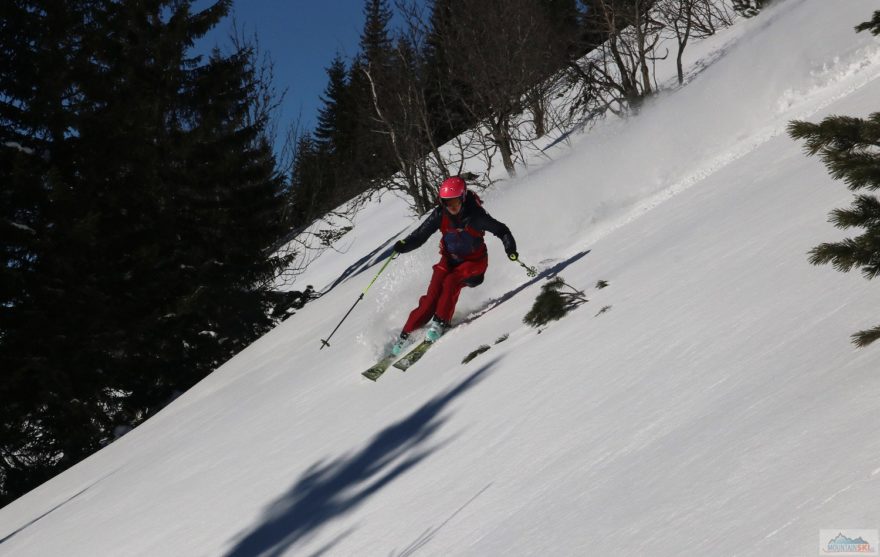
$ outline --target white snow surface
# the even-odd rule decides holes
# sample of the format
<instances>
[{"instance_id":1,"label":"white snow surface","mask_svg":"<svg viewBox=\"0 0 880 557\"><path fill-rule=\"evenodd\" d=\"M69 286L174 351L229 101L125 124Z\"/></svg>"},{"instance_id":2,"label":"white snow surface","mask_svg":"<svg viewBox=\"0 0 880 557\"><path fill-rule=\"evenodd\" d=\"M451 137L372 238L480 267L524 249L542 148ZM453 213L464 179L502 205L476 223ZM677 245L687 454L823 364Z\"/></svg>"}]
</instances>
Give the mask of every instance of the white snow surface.
<instances>
[{"instance_id":1,"label":"white snow surface","mask_svg":"<svg viewBox=\"0 0 880 557\"><path fill-rule=\"evenodd\" d=\"M520 322L542 286L505 259L498 240L488 237L491 264L484 285L462 292L456 320L487 306L487 313L452 330L406 374L392 368L375 384L359 376L387 348L426 285L436 254L434 241L392 263L323 351L319 346L379 268L381 248L414 223L402 201L389 195L365 208L336 249L315 262L302 280L328 292L228 362L149 421L73 468L0 510L0 556L555 555L816 555L820 529L880 529L880 343L858 351L848 342L851 332L877 324L880 290L857 274L808 265L806 253L813 245L845 237L825 221L829 210L849 204L852 194L784 133L791 118L817 120L831 114L865 116L880 109L880 39L852 30L879 6L872 0L788 0L690 48L688 67L701 70L686 86L660 94L635 118L602 123L515 180L501 183L483 197L488 210L514 230L522 258L586 290L589 302L539 333ZM493 347L467 365L460 360L483 343Z\"/></svg>"}]
</instances>

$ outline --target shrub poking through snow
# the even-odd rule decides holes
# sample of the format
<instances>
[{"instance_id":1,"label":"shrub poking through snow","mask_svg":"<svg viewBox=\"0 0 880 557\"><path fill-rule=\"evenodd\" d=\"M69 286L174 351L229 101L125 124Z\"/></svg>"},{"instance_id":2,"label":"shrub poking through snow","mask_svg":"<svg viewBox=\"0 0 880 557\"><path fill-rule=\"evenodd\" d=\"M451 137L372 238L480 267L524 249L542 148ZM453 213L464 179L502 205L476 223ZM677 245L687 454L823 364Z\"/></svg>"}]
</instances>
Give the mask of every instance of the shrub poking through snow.
<instances>
[{"instance_id":1,"label":"shrub poking through snow","mask_svg":"<svg viewBox=\"0 0 880 557\"><path fill-rule=\"evenodd\" d=\"M489 350L490 346L486 345L482 345L470 353L462 360L462 364L467 364L479 355Z\"/></svg>"},{"instance_id":2,"label":"shrub poking through snow","mask_svg":"<svg viewBox=\"0 0 880 557\"><path fill-rule=\"evenodd\" d=\"M541 327L550 321L560 319L573 309L588 301L583 292L576 289L557 276L542 286L542 291L537 297L531 309L524 318L523 322L533 327Z\"/></svg>"}]
</instances>

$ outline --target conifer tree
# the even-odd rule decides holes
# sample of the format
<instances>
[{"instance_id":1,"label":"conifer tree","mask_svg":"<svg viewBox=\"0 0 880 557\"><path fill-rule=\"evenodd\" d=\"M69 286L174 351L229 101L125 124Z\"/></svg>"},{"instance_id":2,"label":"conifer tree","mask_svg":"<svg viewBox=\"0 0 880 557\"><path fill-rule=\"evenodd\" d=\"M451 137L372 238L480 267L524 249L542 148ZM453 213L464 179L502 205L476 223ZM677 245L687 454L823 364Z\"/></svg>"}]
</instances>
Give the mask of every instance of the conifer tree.
<instances>
[{"instance_id":1,"label":"conifer tree","mask_svg":"<svg viewBox=\"0 0 880 557\"><path fill-rule=\"evenodd\" d=\"M805 140L805 152L811 156L818 154L834 179L842 180L852 192L876 192L880 187L880 112L875 112L866 119L842 116L830 116L818 124L794 120L789 126L788 131L793 138ZM834 268L842 272L848 272L858 267L866 279L870 280L880 275L880 198L875 194L859 193L848 209L837 209L831 212L829 220L840 229L862 228L864 232L857 236L840 241L820 244L810 251L810 262L815 265L832 264ZM870 329L857 332L852 337L854 344L860 348L880 339L880 324ZM868 29L874 35L880 34L880 11L875 11L872 20L856 26L857 33Z\"/></svg>"},{"instance_id":2,"label":"conifer tree","mask_svg":"<svg viewBox=\"0 0 880 557\"><path fill-rule=\"evenodd\" d=\"M293 164L291 173L289 202L291 213L290 219L292 226L299 228L307 225L314 220L335 207L338 196L334 190L335 186L330 175L330 170L327 156L323 154L324 150L314 138L311 133L305 133L296 140Z\"/></svg>"},{"instance_id":3,"label":"conifer tree","mask_svg":"<svg viewBox=\"0 0 880 557\"><path fill-rule=\"evenodd\" d=\"M3 244L10 273L5 274L0 363L11 379L2 385L3 406L0 457L0 501L6 501L114 439L114 429L134 426L170 399L173 393L189 387L267 329L268 282L283 262L263 252L280 235L281 181L266 134L267 116L252 117L257 86L249 51L241 49L226 57L215 52L208 61L188 55L189 47L228 13L230 1L219 1L200 12L193 12L189 1L124 2L93 0L64 2L19 2L5 5L16 32L0 33L6 63L1 61L0 168L4 182L15 184L12 194L2 196L4 218L18 233L16 244ZM22 195L30 188L39 193L35 199Z\"/></svg>"},{"instance_id":4,"label":"conifer tree","mask_svg":"<svg viewBox=\"0 0 880 557\"><path fill-rule=\"evenodd\" d=\"M65 217L58 210L64 206L69 180L68 130L75 124L69 106L76 101L73 73L79 60L84 7L82 2L16 2L0 3L0 121L0 248L4 257L0 271L0 361L4 379L0 384L0 497L0 507L27 487L47 479L63 454L55 435L46 435L45 419L58 416L57 406L62 403L69 414L86 415L85 407L64 392L92 393L93 382L84 377L70 375L52 365L52 359L76 357L76 342L66 330L71 319L60 310L77 308L63 305L69 300L74 274L68 272L52 273L46 270L70 271L70 266L60 262L71 255L51 237ZM72 436L76 443L90 437L91 421ZM40 409L51 409L51 417Z\"/></svg>"},{"instance_id":5,"label":"conifer tree","mask_svg":"<svg viewBox=\"0 0 880 557\"><path fill-rule=\"evenodd\" d=\"M374 74L378 74L390 68L392 48L392 42L389 32L389 26L392 16L387 0L366 0L364 8L365 23L360 38L360 53L364 63Z\"/></svg>"},{"instance_id":6,"label":"conifer tree","mask_svg":"<svg viewBox=\"0 0 880 557\"><path fill-rule=\"evenodd\" d=\"M328 82L323 94L320 99L323 105L319 110L314 134L317 141L324 146L327 152L335 154L345 154L349 152L351 140L350 136L352 123L351 104L349 100L349 89L346 65L340 54L338 53L327 69Z\"/></svg>"},{"instance_id":7,"label":"conifer tree","mask_svg":"<svg viewBox=\"0 0 880 557\"><path fill-rule=\"evenodd\" d=\"M540 0L540 4L554 30L554 38L558 45L557 48L565 53L567 58L580 57L583 53L582 47L579 43L581 28L581 14L578 8L578 0ZM561 64L565 62L565 58L561 57L554 62ZM548 74L558 68L548 67Z\"/></svg>"},{"instance_id":8,"label":"conifer tree","mask_svg":"<svg viewBox=\"0 0 880 557\"><path fill-rule=\"evenodd\" d=\"M789 126L789 133L793 138L805 140L805 150L809 156L819 154L834 179L843 180L851 191L857 192L861 191L876 192L880 186L880 111L865 119L841 116L828 117L818 124L794 120ZM812 264L832 264L838 271L847 272L859 267L864 277L870 280L880 275L880 199L875 195L860 192L848 209L835 209L830 215L829 221L842 229L860 228L865 230L861 235L838 242L824 243L810 250L810 260ZM880 326L853 334L853 343L860 347L864 347L880 338ZM874 29L880 32L880 12L875 12L874 17L877 25L862 24L857 30Z\"/></svg>"},{"instance_id":9,"label":"conifer tree","mask_svg":"<svg viewBox=\"0 0 880 557\"><path fill-rule=\"evenodd\" d=\"M314 133L315 147L310 154L317 158L316 163L327 169L321 180L321 205L327 209L332 209L356 194L361 192L357 169L358 144L357 140L358 126L358 115L367 111L368 107L360 107L355 103L346 64L338 53L327 70L328 82L321 100L323 104L318 113L318 124Z\"/></svg>"},{"instance_id":10,"label":"conifer tree","mask_svg":"<svg viewBox=\"0 0 880 557\"><path fill-rule=\"evenodd\" d=\"M349 81L352 94L352 101L357 108L356 150L353 154L356 165L351 171L351 176L359 179L362 184L368 184L373 179L384 174L392 172L394 168L392 151L388 137L380 131L379 120L372 101L373 96L372 89L377 88L380 98L385 98L388 91L392 68L394 64L393 44L389 29L392 13L388 5L388 0L366 0L364 8L365 23L360 38L360 50L352 64Z\"/></svg>"},{"instance_id":11,"label":"conifer tree","mask_svg":"<svg viewBox=\"0 0 880 557\"><path fill-rule=\"evenodd\" d=\"M876 36L880 35L880 10L874 12L871 20L862 23L856 26L855 29L857 32L866 31L864 30L870 31L872 35Z\"/></svg>"},{"instance_id":12,"label":"conifer tree","mask_svg":"<svg viewBox=\"0 0 880 557\"><path fill-rule=\"evenodd\" d=\"M851 191L857 192L864 191L873 192L880 188L880 111L864 119L841 116L828 117L818 124L798 121L790 123L789 132L794 139L805 139L805 151L810 155L819 154L833 178L843 180ZM864 277L870 280L880 275L880 199L874 194L858 193L849 209L837 209L831 212L829 220L837 227L843 229L859 228L864 229L862 234L839 242L823 243L810 250L810 260L812 264L830 264L843 273L859 267ZM880 325L872 329L858 332L853 337L853 342L861 348L880 338Z\"/></svg>"},{"instance_id":13,"label":"conifer tree","mask_svg":"<svg viewBox=\"0 0 880 557\"><path fill-rule=\"evenodd\" d=\"M449 64L450 55L447 51L452 41L446 38L453 33L452 27L454 23L453 8L453 0L435 0L432 4L430 19L428 23L429 31L425 43L425 52L421 55L425 61L425 96L431 118L431 128L436 130L435 143L441 144L461 133L473 125L476 121L468 112L467 106L473 99L465 80L452 71Z\"/></svg>"}]
</instances>

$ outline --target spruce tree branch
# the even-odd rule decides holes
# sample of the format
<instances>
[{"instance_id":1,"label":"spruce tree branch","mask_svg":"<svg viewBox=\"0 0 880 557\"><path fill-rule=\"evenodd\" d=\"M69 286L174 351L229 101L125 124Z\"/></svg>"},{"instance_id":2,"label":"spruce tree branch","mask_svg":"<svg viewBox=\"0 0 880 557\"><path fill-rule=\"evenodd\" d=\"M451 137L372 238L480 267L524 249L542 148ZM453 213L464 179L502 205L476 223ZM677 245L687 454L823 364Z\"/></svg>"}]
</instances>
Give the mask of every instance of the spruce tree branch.
<instances>
[{"instance_id":1,"label":"spruce tree branch","mask_svg":"<svg viewBox=\"0 0 880 557\"><path fill-rule=\"evenodd\" d=\"M871 20L860 24L855 27L856 32L860 32L862 31L869 30L872 35L876 36L880 35L880 10L874 12Z\"/></svg>"},{"instance_id":2,"label":"spruce tree branch","mask_svg":"<svg viewBox=\"0 0 880 557\"><path fill-rule=\"evenodd\" d=\"M852 342L859 348L863 348L880 339L880 325L879 325L871 329L860 331L852 335Z\"/></svg>"}]
</instances>

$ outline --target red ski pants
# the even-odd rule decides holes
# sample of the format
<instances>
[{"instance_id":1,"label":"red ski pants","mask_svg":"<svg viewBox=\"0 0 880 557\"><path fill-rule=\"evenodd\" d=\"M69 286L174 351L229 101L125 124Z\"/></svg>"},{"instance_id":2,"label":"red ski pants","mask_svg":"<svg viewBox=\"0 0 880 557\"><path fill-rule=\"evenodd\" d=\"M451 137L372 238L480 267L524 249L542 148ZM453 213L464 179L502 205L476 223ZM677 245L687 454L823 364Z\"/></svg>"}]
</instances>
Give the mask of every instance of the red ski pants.
<instances>
[{"instance_id":1,"label":"red ski pants","mask_svg":"<svg viewBox=\"0 0 880 557\"><path fill-rule=\"evenodd\" d=\"M450 268L445 257L438 263L433 266L433 274L426 293L420 299L417 307L411 312L402 332L407 334L425 325L434 315L448 323L452 318L461 289L465 286L476 286L482 282L482 277L488 266L488 257L486 256L474 261L464 261L455 266Z\"/></svg>"}]
</instances>

